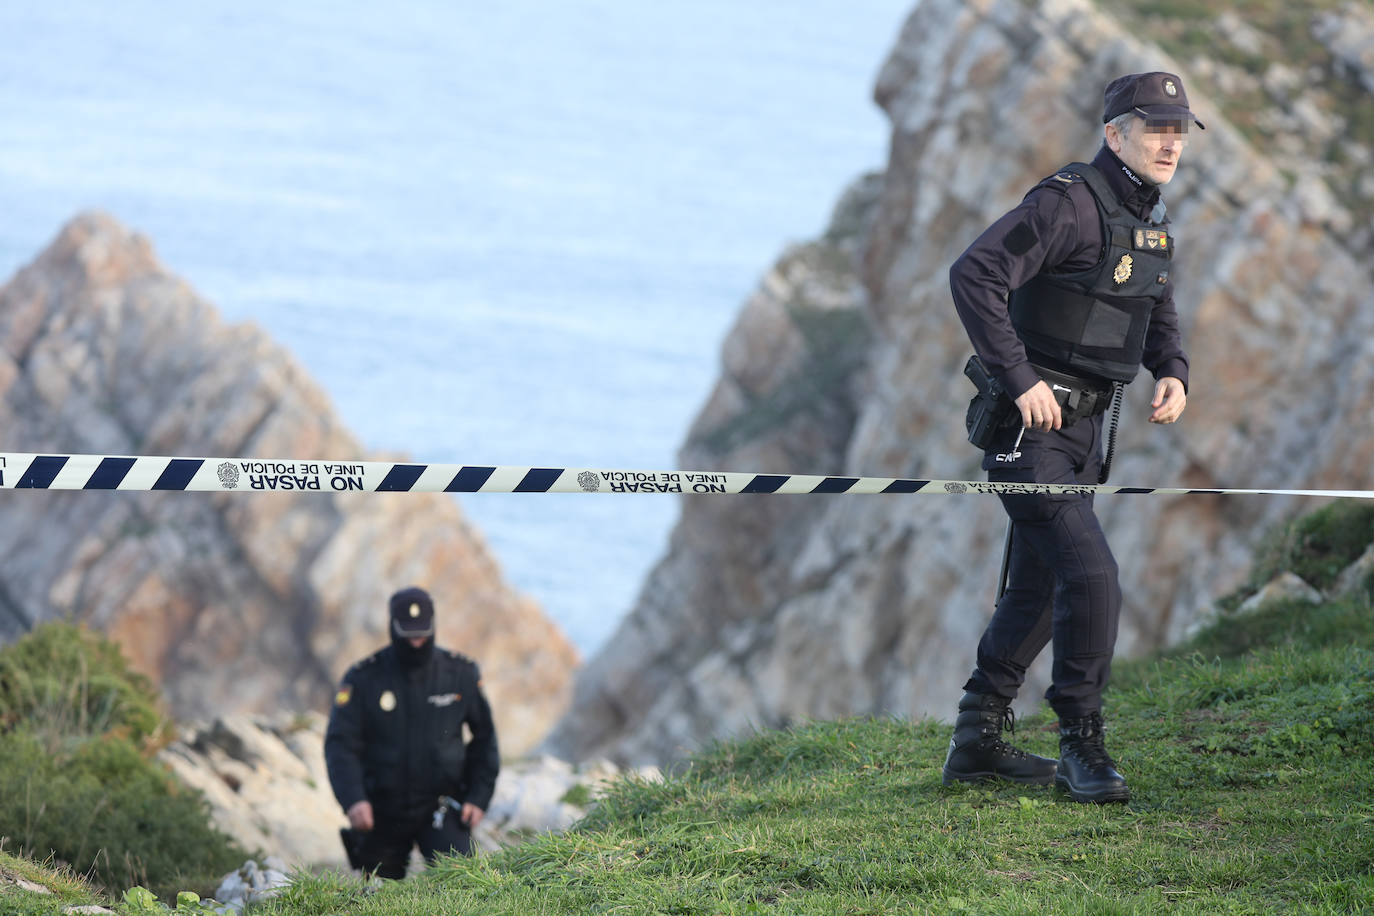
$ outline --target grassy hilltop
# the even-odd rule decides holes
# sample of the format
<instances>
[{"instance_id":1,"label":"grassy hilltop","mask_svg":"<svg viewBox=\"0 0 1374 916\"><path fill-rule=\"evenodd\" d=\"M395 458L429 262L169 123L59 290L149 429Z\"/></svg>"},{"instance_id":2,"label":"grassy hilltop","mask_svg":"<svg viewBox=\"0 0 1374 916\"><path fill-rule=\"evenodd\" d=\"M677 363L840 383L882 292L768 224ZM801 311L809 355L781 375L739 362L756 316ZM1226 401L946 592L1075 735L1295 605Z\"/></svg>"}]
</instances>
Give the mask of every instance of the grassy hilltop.
<instances>
[{"instance_id":1,"label":"grassy hilltop","mask_svg":"<svg viewBox=\"0 0 1374 916\"><path fill-rule=\"evenodd\" d=\"M1287 601L1247 615L1229 611L1187 644L1152 659L1120 664L1108 700L1109 744L1134 792L1130 805L1079 805L1051 788L940 786L940 770L950 729L941 723L867 719L809 723L712 747L662 784L622 783L577 828L473 860L450 860L409 881L374 888L343 874L304 875L281 897L251 911L256 916L397 916L420 913L567 914L932 913L1201 914L1374 912L1374 581L1366 581L1348 598L1317 605ZM1300 571L1317 587L1328 587L1372 539L1374 508L1335 504L1282 532L1258 563L1253 591L1278 569ZM0 912L53 915L72 903L97 902L97 894L79 880L0 855ZM1054 722L1043 713L1021 722L1016 739L1033 751L1055 754ZM55 886L58 896L3 889L3 875L17 871ZM124 914L154 912L149 904L121 899L107 905Z\"/></svg>"}]
</instances>

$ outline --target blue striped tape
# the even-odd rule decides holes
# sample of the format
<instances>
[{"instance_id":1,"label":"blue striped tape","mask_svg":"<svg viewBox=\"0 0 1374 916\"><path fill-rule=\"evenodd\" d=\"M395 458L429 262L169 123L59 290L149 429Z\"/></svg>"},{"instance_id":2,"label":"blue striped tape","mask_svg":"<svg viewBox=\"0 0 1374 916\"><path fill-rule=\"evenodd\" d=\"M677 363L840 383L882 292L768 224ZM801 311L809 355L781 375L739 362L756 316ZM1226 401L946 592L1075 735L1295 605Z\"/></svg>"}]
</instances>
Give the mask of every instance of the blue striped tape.
<instances>
[{"instance_id":1,"label":"blue striped tape","mask_svg":"<svg viewBox=\"0 0 1374 916\"><path fill-rule=\"evenodd\" d=\"M1058 494L1269 495L1372 499L1374 491L1351 489L1187 488L975 481L906 478L678 471L634 471L601 469L279 459L34 454L0 452L0 489L244 492L453 492L661 494Z\"/></svg>"}]
</instances>

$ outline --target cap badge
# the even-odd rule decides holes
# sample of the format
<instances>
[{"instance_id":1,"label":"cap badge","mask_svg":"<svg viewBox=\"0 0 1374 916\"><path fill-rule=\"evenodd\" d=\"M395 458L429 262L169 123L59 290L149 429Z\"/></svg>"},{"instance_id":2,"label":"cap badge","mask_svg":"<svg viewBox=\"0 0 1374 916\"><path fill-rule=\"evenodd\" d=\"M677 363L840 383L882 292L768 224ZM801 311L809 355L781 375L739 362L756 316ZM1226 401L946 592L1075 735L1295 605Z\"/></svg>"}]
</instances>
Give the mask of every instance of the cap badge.
<instances>
[{"instance_id":1,"label":"cap badge","mask_svg":"<svg viewBox=\"0 0 1374 916\"><path fill-rule=\"evenodd\" d=\"M411 618L416 618L420 616L421 611L419 605L416 603L412 603L409 608L409 614Z\"/></svg>"},{"instance_id":2,"label":"cap badge","mask_svg":"<svg viewBox=\"0 0 1374 916\"><path fill-rule=\"evenodd\" d=\"M1163 89L1166 95L1170 97L1176 97L1178 94L1178 90L1176 85L1172 79L1165 79L1163 82Z\"/></svg>"},{"instance_id":3,"label":"cap badge","mask_svg":"<svg viewBox=\"0 0 1374 916\"><path fill-rule=\"evenodd\" d=\"M1124 254L1115 268L1113 274L1113 279L1116 285L1124 284L1132 276L1133 260L1129 254Z\"/></svg>"},{"instance_id":4,"label":"cap badge","mask_svg":"<svg viewBox=\"0 0 1374 916\"><path fill-rule=\"evenodd\" d=\"M388 690L382 693L379 699L379 706L384 712L389 712L395 709L397 702L395 694L392 691Z\"/></svg>"}]
</instances>

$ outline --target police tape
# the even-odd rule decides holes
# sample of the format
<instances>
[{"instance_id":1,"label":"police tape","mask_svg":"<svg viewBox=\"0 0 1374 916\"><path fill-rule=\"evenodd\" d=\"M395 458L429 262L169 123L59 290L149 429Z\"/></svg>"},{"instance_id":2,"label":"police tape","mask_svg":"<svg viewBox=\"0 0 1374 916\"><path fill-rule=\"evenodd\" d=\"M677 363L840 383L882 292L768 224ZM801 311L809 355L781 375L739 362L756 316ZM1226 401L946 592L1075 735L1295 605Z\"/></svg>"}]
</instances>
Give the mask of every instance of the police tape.
<instances>
[{"instance_id":1,"label":"police tape","mask_svg":"<svg viewBox=\"0 0 1374 916\"><path fill-rule=\"evenodd\" d=\"M250 492L350 492L773 494L1048 494L1269 495L1374 499L1374 490L1190 488L1041 483L699 471L643 471L576 468L232 458L75 455L0 452L0 489Z\"/></svg>"}]
</instances>

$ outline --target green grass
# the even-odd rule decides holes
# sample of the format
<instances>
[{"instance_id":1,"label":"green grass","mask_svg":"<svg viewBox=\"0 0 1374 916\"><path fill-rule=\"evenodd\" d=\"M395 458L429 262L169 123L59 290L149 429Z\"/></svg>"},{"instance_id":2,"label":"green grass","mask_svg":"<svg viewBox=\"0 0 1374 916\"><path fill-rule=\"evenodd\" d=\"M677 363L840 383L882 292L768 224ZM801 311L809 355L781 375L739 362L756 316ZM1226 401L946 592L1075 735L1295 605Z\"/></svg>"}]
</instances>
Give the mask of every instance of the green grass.
<instances>
[{"instance_id":1,"label":"green grass","mask_svg":"<svg viewBox=\"0 0 1374 916\"><path fill-rule=\"evenodd\" d=\"M1135 793L1130 805L1080 805L1051 788L940 785L940 770L950 730L945 724L866 718L809 723L712 746L663 783L621 782L578 827L560 836L545 835L493 855L445 861L412 880L375 887L341 874L302 875L284 896L252 910L252 916L398 916L415 913L553 914L954 913L1156 914L1347 913L1374 911L1374 612L1364 600L1296 610L1286 607L1218 623L1188 644L1147 660L1119 664L1107 705L1108 744ZM1023 719L1015 740L1034 752L1055 754L1053 721L1041 714ZM0 910L31 916L61 911L52 898L0 896ZM138 911L117 900L106 905L131 916Z\"/></svg>"},{"instance_id":2,"label":"green grass","mask_svg":"<svg viewBox=\"0 0 1374 916\"><path fill-rule=\"evenodd\" d=\"M1367 596L1315 607L1280 605L1256 614L1224 618L1185 644L1150 659L1119 663L1107 700L1108 744L1134 791L1130 805L1078 805L1053 788L940 785L940 770L950 730L945 724L874 718L809 723L714 745L662 783L620 782L577 827L473 859L447 859L412 880L375 886L339 873L300 876L283 896L250 910L250 916L395 916L403 914L875 914L882 913L1229 914L1374 912L1374 612ZM60 898L0 891L0 911L25 916L56 914L66 904L99 898L69 875L56 874L65 888ZM1023 719L1015 740L1034 752L1055 754L1054 722L1043 712ZM0 880L16 865L43 876L47 870L0 855ZM124 916L152 912L119 899L105 904Z\"/></svg>"},{"instance_id":3,"label":"green grass","mask_svg":"<svg viewBox=\"0 0 1374 916\"><path fill-rule=\"evenodd\" d=\"M1247 593L1255 591L1284 569L1291 571L1318 589L1330 589L1343 569L1358 558L1374 540L1374 508L1356 500L1345 500L1332 503L1279 528L1266 539L1255 560Z\"/></svg>"},{"instance_id":4,"label":"green grass","mask_svg":"<svg viewBox=\"0 0 1374 916\"><path fill-rule=\"evenodd\" d=\"M1374 909L1374 648L1368 604L1333 606L1325 632L1337 636L1342 617L1358 635L1314 646L1301 622L1289 614L1289 629L1259 617L1217 625L1233 629L1261 623L1269 645L1246 652L1205 656L1197 647L1225 643L1215 632L1153 660L1122 665L1109 701L1110 746L1131 783L1135 800L1126 806L1079 805L1053 789L941 786L939 771L949 734L946 725L869 718L807 724L713 747L664 784L622 783L577 829L474 860L449 860L416 879L368 894L357 880L328 874L303 879L264 914L539 913L1013 913L1136 914L1351 913ZM1043 715L1026 720L1017 736L1028 748L1050 755L1056 747L1051 721Z\"/></svg>"},{"instance_id":5,"label":"green grass","mask_svg":"<svg viewBox=\"0 0 1374 916\"><path fill-rule=\"evenodd\" d=\"M65 907L94 904L98 902L95 893L87 883L66 868L54 865L50 862L40 864L6 851L6 843L0 840L0 912L8 916L54 916L63 912ZM48 888L49 894L20 890L16 879Z\"/></svg>"}]
</instances>

